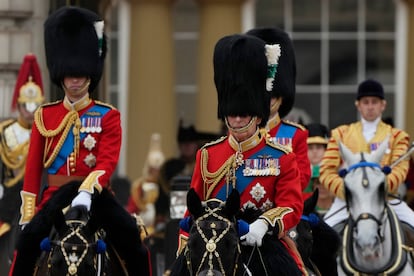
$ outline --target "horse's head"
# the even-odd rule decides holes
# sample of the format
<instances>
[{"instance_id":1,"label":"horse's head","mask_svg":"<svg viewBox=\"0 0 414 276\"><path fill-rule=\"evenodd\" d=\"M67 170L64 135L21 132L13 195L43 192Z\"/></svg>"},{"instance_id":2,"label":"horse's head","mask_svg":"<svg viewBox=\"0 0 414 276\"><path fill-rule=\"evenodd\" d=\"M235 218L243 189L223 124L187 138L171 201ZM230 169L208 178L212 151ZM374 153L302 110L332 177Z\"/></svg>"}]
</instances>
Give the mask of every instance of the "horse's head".
<instances>
[{"instance_id":1,"label":"horse's head","mask_svg":"<svg viewBox=\"0 0 414 276\"><path fill-rule=\"evenodd\" d=\"M344 145L340 143L340 151L344 161L348 167L345 172L344 176L345 194L347 205L350 215L350 226L353 230L353 236L356 248L361 255L357 257L365 260L377 258L381 254L381 244L383 240L384 230L383 224L386 216L385 207L386 209L386 195L387 193L386 176L379 164L383 155L388 147L388 139L385 139L373 153L353 153Z\"/></svg>"},{"instance_id":2,"label":"horse's head","mask_svg":"<svg viewBox=\"0 0 414 276\"><path fill-rule=\"evenodd\" d=\"M216 199L212 199L202 202L194 190L191 188L187 195L187 205L193 221L189 234L189 239L187 245L186 253L188 268L194 275L234 275L237 268L240 251L238 230L235 216L240 207L240 199L239 194L235 189L225 202Z\"/></svg>"},{"instance_id":3,"label":"horse's head","mask_svg":"<svg viewBox=\"0 0 414 276\"><path fill-rule=\"evenodd\" d=\"M100 237L105 233L96 233L96 229L89 224L87 214L86 208L73 207L69 210L65 217L56 220L55 225L56 233L50 241L49 238L43 240L41 246L43 250L49 252L47 266L49 270L47 275L62 275L62 273L68 275L101 275L99 272L104 264L104 257L106 245Z\"/></svg>"}]
</instances>

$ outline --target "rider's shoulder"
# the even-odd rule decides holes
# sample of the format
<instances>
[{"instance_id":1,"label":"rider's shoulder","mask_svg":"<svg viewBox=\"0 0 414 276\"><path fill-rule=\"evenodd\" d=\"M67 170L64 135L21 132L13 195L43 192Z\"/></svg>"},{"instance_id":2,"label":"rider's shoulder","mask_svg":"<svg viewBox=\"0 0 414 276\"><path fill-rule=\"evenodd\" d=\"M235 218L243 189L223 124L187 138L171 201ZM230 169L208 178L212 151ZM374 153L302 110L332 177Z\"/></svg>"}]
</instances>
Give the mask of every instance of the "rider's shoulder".
<instances>
[{"instance_id":1,"label":"rider's shoulder","mask_svg":"<svg viewBox=\"0 0 414 276\"><path fill-rule=\"evenodd\" d=\"M283 118L282 123L283 123L287 125L288 125L292 126L301 130L305 130L306 129L305 126L302 125L302 124L292 121L284 119Z\"/></svg>"},{"instance_id":2,"label":"rider's shoulder","mask_svg":"<svg viewBox=\"0 0 414 276\"><path fill-rule=\"evenodd\" d=\"M227 136L223 136L219 138L218 139L207 143L202 146L202 149L205 149L210 147L216 145L223 143L227 138Z\"/></svg>"},{"instance_id":3,"label":"rider's shoulder","mask_svg":"<svg viewBox=\"0 0 414 276\"><path fill-rule=\"evenodd\" d=\"M117 110L115 109L117 108L112 105L108 103L103 102L98 100L94 100L95 104L101 106L106 107L110 109Z\"/></svg>"},{"instance_id":4,"label":"rider's shoulder","mask_svg":"<svg viewBox=\"0 0 414 276\"><path fill-rule=\"evenodd\" d=\"M288 154L292 152L292 151L291 147L285 146L281 144L273 142L269 139L266 139L266 145L273 149L283 152L284 154Z\"/></svg>"},{"instance_id":5,"label":"rider's shoulder","mask_svg":"<svg viewBox=\"0 0 414 276\"><path fill-rule=\"evenodd\" d=\"M7 118L9 119L5 119L1 121L0 122L0 132L2 132L3 128L5 128L17 120L13 118Z\"/></svg>"}]
</instances>

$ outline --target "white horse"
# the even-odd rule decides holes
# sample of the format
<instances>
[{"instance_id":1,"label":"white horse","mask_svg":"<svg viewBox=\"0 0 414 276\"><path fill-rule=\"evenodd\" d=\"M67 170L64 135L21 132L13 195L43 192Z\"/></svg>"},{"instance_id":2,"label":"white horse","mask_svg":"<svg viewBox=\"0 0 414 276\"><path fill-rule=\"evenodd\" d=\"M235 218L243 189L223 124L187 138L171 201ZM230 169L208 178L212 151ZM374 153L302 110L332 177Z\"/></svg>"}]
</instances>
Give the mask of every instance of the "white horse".
<instances>
[{"instance_id":1,"label":"white horse","mask_svg":"<svg viewBox=\"0 0 414 276\"><path fill-rule=\"evenodd\" d=\"M404 238L400 224L393 210L388 206L387 195L386 174L379 164L388 146L388 139L385 140L377 150L371 153L353 153L344 145L340 143L340 149L343 159L348 166L344 180L347 206L349 213L349 219L344 230L343 243L338 264L338 274L346 275L414 275L412 249L404 245Z\"/></svg>"}]
</instances>

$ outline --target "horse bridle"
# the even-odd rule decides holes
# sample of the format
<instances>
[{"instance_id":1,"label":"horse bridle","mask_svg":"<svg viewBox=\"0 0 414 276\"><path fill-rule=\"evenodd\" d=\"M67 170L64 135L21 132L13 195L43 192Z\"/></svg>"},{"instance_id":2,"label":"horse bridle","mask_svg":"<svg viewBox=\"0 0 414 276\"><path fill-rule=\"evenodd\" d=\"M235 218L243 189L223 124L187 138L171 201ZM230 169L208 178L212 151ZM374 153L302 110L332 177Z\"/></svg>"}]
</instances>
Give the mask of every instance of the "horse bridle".
<instances>
[{"instance_id":1,"label":"horse bridle","mask_svg":"<svg viewBox=\"0 0 414 276\"><path fill-rule=\"evenodd\" d=\"M208 257L208 269L207 276L214 275L213 270L213 262L214 256L219 264L220 272L223 276L226 275L220 254L217 250L217 245L222 239L230 230L235 225L230 220L216 213L221 209L223 205L219 204L221 205L215 208L211 208L206 205L204 206L206 213L195 220L195 224L197 231L202 238L205 244L205 250L203 256L197 269L196 275L200 275L199 274L205 262ZM185 253L188 269L192 276L192 266L191 261L190 252L187 245ZM233 275L235 275L237 271L238 267L238 259L241 253L240 245L237 243L237 252L235 258L235 264L233 270ZM213 236L209 239L208 239L202 229L211 229ZM205 221L209 216L215 217L219 222ZM225 229L218 235L216 230L220 229Z\"/></svg>"},{"instance_id":2,"label":"horse bridle","mask_svg":"<svg viewBox=\"0 0 414 276\"><path fill-rule=\"evenodd\" d=\"M386 208L384 208L384 209L381 213L380 218L375 217L375 216L370 213L362 213L356 218L358 219L353 220L352 216L350 216L351 225L352 229L355 229L355 227L360 221L369 219L374 221L377 225L378 231L378 235L380 239L380 243L384 241L384 236L381 232L383 224L383 222L386 218L386 211L385 213ZM346 173L347 173L358 168L362 168L363 177L362 180L362 184L365 188L369 186L368 174L367 173L366 169L367 167L374 168L378 168L382 170L384 173L384 171L379 164L371 162L367 162L364 158L362 152L361 154L361 161L349 167L345 174L343 174L344 177ZM347 205L348 207L348 203L347 201Z\"/></svg>"},{"instance_id":3,"label":"horse bridle","mask_svg":"<svg viewBox=\"0 0 414 276\"><path fill-rule=\"evenodd\" d=\"M68 268L68 275L76 275L78 272L78 268L83 261L88 252L89 249L98 247L96 242L91 243L87 241L87 239L82 235L81 230L85 225L81 223L82 224L70 225L70 231L65 237L60 240L52 240L51 243L52 244L59 247L63 255L66 264ZM81 244L72 244L66 242L73 236L77 237L81 240ZM72 248L72 250L82 249L82 252L79 258L75 253L69 254L66 248ZM98 253L98 258L100 258L102 253ZM99 268L96 275L100 275Z\"/></svg>"}]
</instances>

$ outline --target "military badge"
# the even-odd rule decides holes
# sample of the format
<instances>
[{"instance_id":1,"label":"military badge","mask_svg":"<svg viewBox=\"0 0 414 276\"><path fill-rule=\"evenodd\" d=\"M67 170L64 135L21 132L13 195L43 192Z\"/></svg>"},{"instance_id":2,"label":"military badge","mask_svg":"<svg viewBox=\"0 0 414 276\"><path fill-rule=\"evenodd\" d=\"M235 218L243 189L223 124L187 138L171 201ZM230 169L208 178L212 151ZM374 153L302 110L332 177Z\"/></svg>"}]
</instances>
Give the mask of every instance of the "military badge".
<instances>
[{"instance_id":1,"label":"military badge","mask_svg":"<svg viewBox=\"0 0 414 276\"><path fill-rule=\"evenodd\" d=\"M94 167L96 163L96 156L91 153L90 153L85 157L84 161L86 165L90 168Z\"/></svg>"},{"instance_id":2,"label":"military badge","mask_svg":"<svg viewBox=\"0 0 414 276\"><path fill-rule=\"evenodd\" d=\"M264 187L258 183L251 189L250 193L253 199L254 199L258 202L263 198L266 193Z\"/></svg>"},{"instance_id":3,"label":"military badge","mask_svg":"<svg viewBox=\"0 0 414 276\"><path fill-rule=\"evenodd\" d=\"M260 208L263 212L264 212L272 208L273 208L274 205L272 201L268 200L270 199L268 197L266 200Z\"/></svg>"},{"instance_id":4,"label":"military badge","mask_svg":"<svg viewBox=\"0 0 414 276\"><path fill-rule=\"evenodd\" d=\"M83 143L85 147L86 148L90 151L95 147L96 143L96 139L92 136L89 133L85 139L84 139Z\"/></svg>"}]
</instances>

